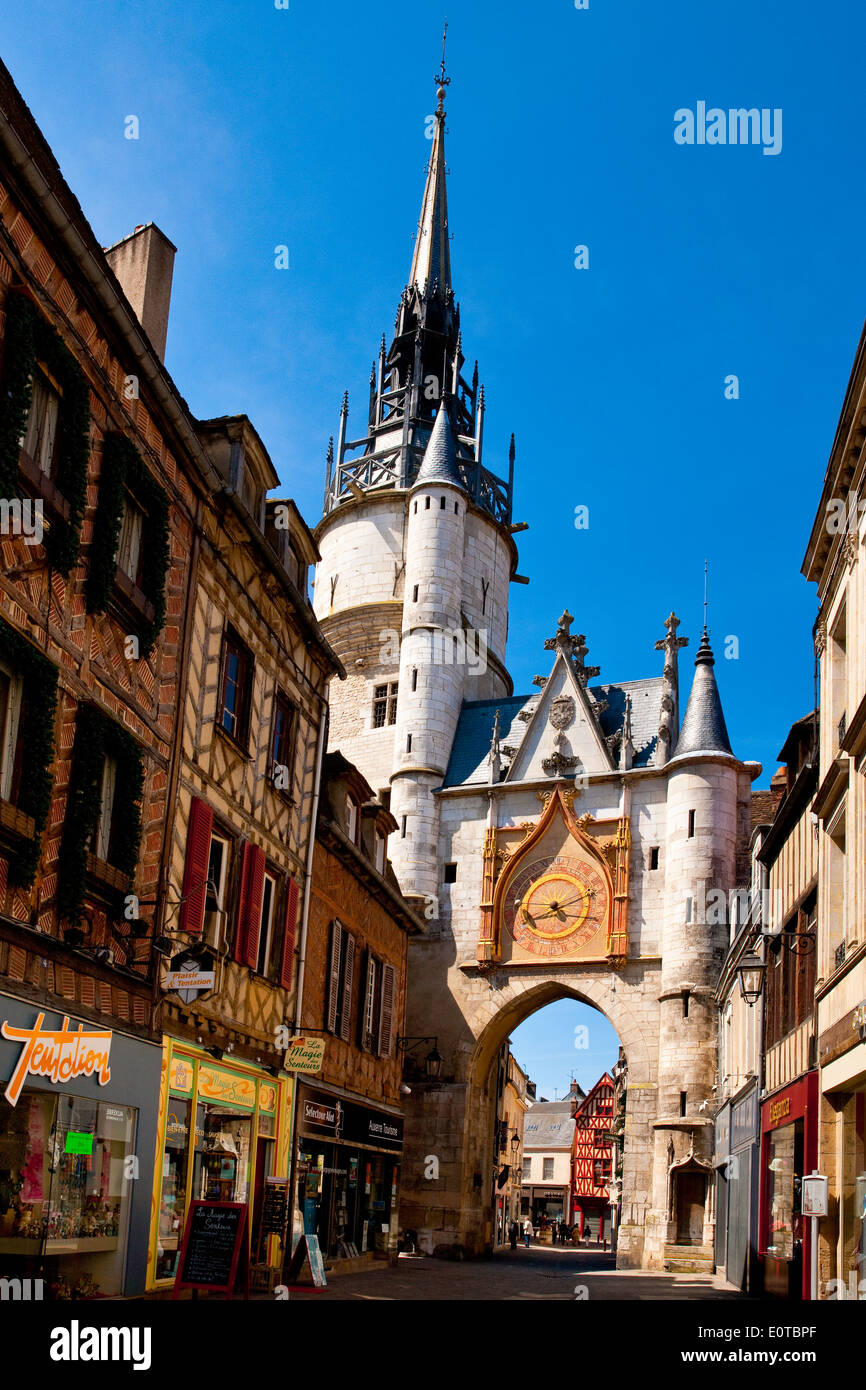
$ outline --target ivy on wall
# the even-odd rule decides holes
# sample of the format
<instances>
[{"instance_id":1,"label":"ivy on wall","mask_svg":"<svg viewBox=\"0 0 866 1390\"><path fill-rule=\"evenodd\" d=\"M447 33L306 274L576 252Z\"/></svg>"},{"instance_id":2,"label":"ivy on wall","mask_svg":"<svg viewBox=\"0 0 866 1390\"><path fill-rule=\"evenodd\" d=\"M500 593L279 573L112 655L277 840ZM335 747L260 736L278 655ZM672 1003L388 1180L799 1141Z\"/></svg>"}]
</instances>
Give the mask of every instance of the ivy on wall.
<instances>
[{"instance_id":1,"label":"ivy on wall","mask_svg":"<svg viewBox=\"0 0 866 1390\"><path fill-rule=\"evenodd\" d=\"M141 803L144 781L143 757L140 745L128 732L92 704L82 703L78 710L71 772L58 870L58 915L74 923L79 917L86 893L87 854L92 849L101 809L103 775L106 756L113 758L117 766L112 815L111 864L131 877L135 874L142 834Z\"/></svg>"},{"instance_id":2,"label":"ivy on wall","mask_svg":"<svg viewBox=\"0 0 866 1390\"><path fill-rule=\"evenodd\" d=\"M52 566L66 576L77 560L85 501L90 442L89 388L85 376L58 333L24 294L9 292L5 302L6 321L3 382L0 394L0 497L11 499L20 496L18 469L20 441L27 424L32 395L32 376L36 362L41 361L63 390L58 420L58 466L56 485L69 507L68 520L54 519L45 537L45 550Z\"/></svg>"},{"instance_id":3,"label":"ivy on wall","mask_svg":"<svg viewBox=\"0 0 866 1390\"><path fill-rule=\"evenodd\" d=\"M105 612L114 585L117 552L123 515L124 500L127 490L144 510L145 516L141 543L142 559L142 589L154 611L153 620L139 624L140 655L149 655L164 623L166 578L169 562L169 507L164 491L150 473L133 444L121 433L109 433L104 440L99 495L90 552L87 588L87 607L90 612Z\"/></svg>"},{"instance_id":4,"label":"ivy on wall","mask_svg":"<svg viewBox=\"0 0 866 1390\"><path fill-rule=\"evenodd\" d=\"M33 882L39 858L41 835L47 820L51 798L58 672L56 667L16 630L0 618L0 659L20 674L23 684L20 724L22 744L21 790L17 800L18 809L35 820L34 838L22 839L10 859L10 881L19 886L29 888Z\"/></svg>"}]
</instances>

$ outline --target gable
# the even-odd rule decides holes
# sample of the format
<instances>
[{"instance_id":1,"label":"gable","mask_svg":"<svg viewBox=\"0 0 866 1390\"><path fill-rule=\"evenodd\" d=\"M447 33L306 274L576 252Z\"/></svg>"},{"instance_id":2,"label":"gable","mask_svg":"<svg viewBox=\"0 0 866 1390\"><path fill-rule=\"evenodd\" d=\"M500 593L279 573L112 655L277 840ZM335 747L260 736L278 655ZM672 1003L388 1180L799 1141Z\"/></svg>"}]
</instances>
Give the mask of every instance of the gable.
<instances>
[{"instance_id":1,"label":"gable","mask_svg":"<svg viewBox=\"0 0 866 1390\"><path fill-rule=\"evenodd\" d=\"M542 690L506 777L505 781L539 780L556 775L571 777L609 772L613 767L597 716L594 712L595 698L579 683L571 664L558 652L553 669ZM567 760L574 760L573 764L557 767L554 761L557 755Z\"/></svg>"}]
</instances>

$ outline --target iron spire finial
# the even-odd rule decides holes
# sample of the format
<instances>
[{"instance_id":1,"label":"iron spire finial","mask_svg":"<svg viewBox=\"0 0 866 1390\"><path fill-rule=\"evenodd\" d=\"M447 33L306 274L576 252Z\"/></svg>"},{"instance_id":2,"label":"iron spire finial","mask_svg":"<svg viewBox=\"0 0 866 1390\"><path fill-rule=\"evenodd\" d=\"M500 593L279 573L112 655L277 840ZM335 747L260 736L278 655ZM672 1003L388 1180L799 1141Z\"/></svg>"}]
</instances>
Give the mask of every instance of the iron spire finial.
<instances>
[{"instance_id":1,"label":"iron spire finial","mask_svg":"<svg viewBox=\"0 0 866 1390\"><path fill-rule=\"evenodd\" d=\"M445 53L448 23L446 18L444 25L442 43L442 52L440 70L434 77L437 88L438 107L437 114L444 114L444 106L445 90L452 80L445 74Z\"/></svg>"},{"instance_id":2,"label":"iron spire finial","mask_svg":"<svg viewBox=\"0 0 866 1390\"><path fill-rule=\"evenodd\" d=\"M707 613L708 606L707 599L708 575L708 562L705 558L704 571L704 602L703 607L704 611L703 620L703 637L705 641L708 636Z\"/></svg>"}]
</instances>

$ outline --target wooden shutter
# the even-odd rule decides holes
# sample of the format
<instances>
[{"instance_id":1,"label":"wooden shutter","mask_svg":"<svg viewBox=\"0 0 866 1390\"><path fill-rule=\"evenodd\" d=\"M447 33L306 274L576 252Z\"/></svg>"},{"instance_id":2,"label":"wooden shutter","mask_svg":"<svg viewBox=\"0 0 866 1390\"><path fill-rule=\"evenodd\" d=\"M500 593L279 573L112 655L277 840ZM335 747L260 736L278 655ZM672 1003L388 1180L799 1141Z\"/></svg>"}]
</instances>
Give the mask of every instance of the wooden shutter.
<instances>
[{"instance_id":1,"label":"wooden shutter","mask_svg":"<svg viewBox=\"0 0 866 1390\"><path fill-rule=\"evenodd\" d=\"M286 900L280 972L280 985L286 989L291 989L293 977L293 960L296 936L299 889L297 881L293 877L288 877L286 887Z\"/></svg>"},{"instance_id":2,"label":"wooden shutter","mask_svg":"<svg viewBox=\"0 0 866 1390\"><path fill-rule=\"evenodd\" d=\"M382 971L381 1002L380 1007L378 1049L379 1056L390 1057L392 1052L392 1041L395 983L395 971L393 966L383 963Z\"/></svg>"},{"instance_id":3,"label":"wooden shutter","mask_svg":"<svg viewBox=\"0 0 866 1390\"><path fill-rule=\"evenodd\" d=\"M192 800L187 835L186 853L178 928L194 936L200 936L202 931L206 896L206 881L208 871L213 820L213 814L206 802L194 796Z\"/></svg>"},{"instance_id":4,"label":"wooden shutter","mask_svg":"<svg viewBox=\"0 0 866 1390\"><path fill-rule=\"evenodd\" d=\"M346 932L344 976L342 996L342 1010L340 1032L340 1036L343 1041L350 1042L352 993L354 978L355 939L350 933Z\"/></svg>"},{"instance_id":5,"label":"wooden shutter","mask_svg":"<svg viewBox=\"0 0 866 1390\"><path fill-rule=\"evenodd\" d=\"M335 1033L339 1000L340 966L341 950L343 931L341 924L334 919L331 926L331 940L328 995L325 1025L329 1032Z\"/></svg>"},{"instance_id":6,"label":"wooden shutter","mask_svg":"<svg viewBox=\"0 0 866 1390\"><path fill-rule=\"evenodd\" d=\"M266 858L263 850L257 846L248 845L248 858L250 863L246 909L247 918L244 932L245 954L244 958L245 964L252 968L257 966L259 948Z\"/></svg>"}]
</instances>

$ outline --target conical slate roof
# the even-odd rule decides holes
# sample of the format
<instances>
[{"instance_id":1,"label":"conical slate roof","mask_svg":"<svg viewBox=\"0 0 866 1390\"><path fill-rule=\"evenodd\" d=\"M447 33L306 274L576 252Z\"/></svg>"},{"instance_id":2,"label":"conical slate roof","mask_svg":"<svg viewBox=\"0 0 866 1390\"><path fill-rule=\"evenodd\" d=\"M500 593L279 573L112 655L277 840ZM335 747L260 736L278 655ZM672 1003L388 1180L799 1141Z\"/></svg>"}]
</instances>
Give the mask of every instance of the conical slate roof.
<instances>
[{"instance_id":1,"label":"conical slate roof","mask_svg":"<svg viewBox=\"0 0 866 1390\"><path fill-rule=\"evenodd\" d=\"M443 396L415 483L415 485L437 483L447 483L460 488L464 487L457 460L457 443L454 433L446 400Z\"/></svg>"},{"instance_id":2,"label":"conical slate roof","mask_svg":"<svg viewBox=\"0 0 866 1390\"><path fill-rule=\"evenodd\" d=\"M686 712L682 723L674 757L705 752L717 752L733 755L727 730L714 670L714 658L709 644L707 632L705 628L696 658L694 678Z\"/></svg>"}]
</instances>

